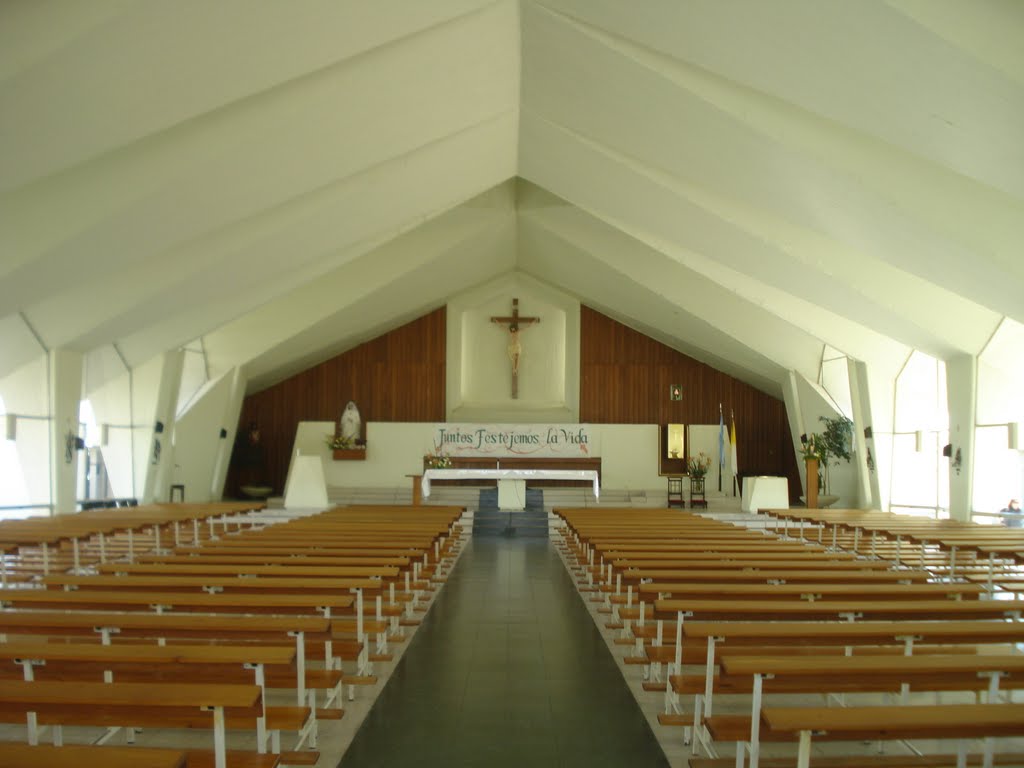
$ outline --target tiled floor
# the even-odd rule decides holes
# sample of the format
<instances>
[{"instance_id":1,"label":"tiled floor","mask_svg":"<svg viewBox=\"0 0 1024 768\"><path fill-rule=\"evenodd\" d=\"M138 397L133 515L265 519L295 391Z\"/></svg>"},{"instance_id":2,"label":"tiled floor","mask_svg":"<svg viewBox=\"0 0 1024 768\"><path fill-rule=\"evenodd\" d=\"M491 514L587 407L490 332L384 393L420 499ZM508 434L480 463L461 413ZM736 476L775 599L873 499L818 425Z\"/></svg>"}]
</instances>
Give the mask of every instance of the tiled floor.
<instances>
[{"instance_id":1,"label":"tiled floor","mask_svg":"<svg viewBox=\"0 0 1024 768\"><path fill-rule=\"evenodd\" d=\"M339 768L407 765L572 767L668 766L667 760L552 546L545 540L476 537L468 547L340 763Z\"/></svg>"}]
</instances>

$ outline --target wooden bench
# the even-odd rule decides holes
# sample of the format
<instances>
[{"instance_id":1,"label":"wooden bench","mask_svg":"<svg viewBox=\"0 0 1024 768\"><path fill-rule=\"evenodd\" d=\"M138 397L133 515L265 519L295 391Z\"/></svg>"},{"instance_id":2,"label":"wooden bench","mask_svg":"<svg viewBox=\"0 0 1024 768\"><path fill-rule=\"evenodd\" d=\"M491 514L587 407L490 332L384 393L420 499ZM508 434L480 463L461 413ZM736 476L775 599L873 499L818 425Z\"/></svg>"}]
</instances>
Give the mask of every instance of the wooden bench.
<instances>
[{"instance_id":1,"label":"wooden bench","mask_svg":"<svg viewBox=\"0 0 1024 768\"><path fill-rule=\"evenodd\" d=\"M928 754L920 755L909 753L898 755L883 754L846 756L814 756L812 768L894 768L957 768L959 756L955 754ZM688 762L689 768L735 768L736 762L734 758L719 758L691 757ZM796 768L797 764L796 757L760 758L759 768ZM1016 753L1005 753L993 755L995 766L1024 766L1024 754ZM983 756L967 756L963 768L980 768L983 764Z\"/></svg>"},{"instance_id":2,"label":"wooden bench","mask_svg":"<svg viewBox=\"0 0 1024 768\"><path fill-rule=\"evenodd\" d=\"M705 659L705 679L710 680L714 674L714 665L720 656L738 648L758 650L765 647L786 645L792 648L834 646L849 650L851 654L860 655L869 647L898 645L906 656L913 654L920 645L972 647L978 644L996 645L1011 644L1024 641L1024 623L997 621L884 621L833 622L767 621L756 622L736 621L715 622L691 620L683 623L681 641L689 656L674 645L663 646L671 649L673 669L678 670L684 659L702 655ZM713 689L708 685L701 700L695 701L695 708L702 706L706 716L713 713ZM678 712L678 698L669 688L666 692L666 713ZM667 652L661 651L661 660Z\"/></svg>"},{"instance_id":3,"label":"wooden bench","mask_svg":"<svg viewBox=\"0 0 1024 768\"><path fill-rule=\"evenodd\" d=\"M721 659L722 672L717 682L719 692L751 693L751 715L747 720L750 729L746 738L752 768L756 768L759 754L760 719L763 692L800 693L901 692L902 702L906 706L910 687L929 691L960 690L987 691L989 701L994 702L1001 688L1024 688L1024 655L921 655L898 657L871 656L807 657L733 656L726 654ZM713 716L704 719L709 731L714 733ZM685 686L685 679L672 681Z\"/></svg>"},{"instance_id":4,"label":"wooden bench","mask_svg":"<svg viewBox=\"0 0 1024 768\"><path fill-rule=\"evenodd\" d=\"M992 703L969 705L891 706L832 708L811 707L791 708L766 707L762 711L762 722L767 734L799 738L797 768L807 768L811 765L810 752L812 734L826 735L835 740L896 739L927 738L932 739L966 739L1024 735L1024 704L1007 704ZM987 748L982 765L988 768L994 764L991 751Z\"/></svg>"},{"instance_id":5,"label":"wooden bench","mask_svg":"<svg viewBox=\"0 0 1024 768\"><path fill-rule=\"evenodd\" d=\"M329 618L332 611L351 607L355 599L349 595L311 594L221 594L174 592L89 591L73 592L39 589L0 589L0 606L46 607L79 610L119 610L194 611L209 613L259 613L282 614L286 613L311 614L319 613Z\"/></svg>"},{"instance_id":6,"label":"wooden bench","mask_svg":"<svg viewBox=\"0 0 1024 768\"><path fill-rule=\"evenodd\" d=\"M27 722L29 744L38 744L38 724L143 727L201 727L213 730L216 768L226 768L225 724L234 718L253 725L262 714L262 699L259 687L247 685L152 684L21 681L0 681L0 718L6 722Z\"/></svg>"},{"instance_id":7,"label":"wooden bench","mask_svg":"<svg viewBox=\"0 0 1024 768\"><path fill-rule=\"evenodd\" d=\"M99 637L103 645L110 645L115 637L119 638L118 647L126 640L137 639L162 642L168 639L272 644L280 645L291 642L294 646L296 662L297 702L301 706L306 702L305 680L307 643L324 646L326 657L331 659L332 620L309 616L267 616L81 612L45 611L0 611L0 635L73 636Z\"/></svg>"},{"instance_id":8,"label":"wooden bench","mask_svg":"<svg viewBox=\"0 0 1024 768\"><path fill-rule=\"evenodd\" d=\"M239 646L211 645L103 645L90 643L16 642L0 644L0 658L20 666L24 681L30 681L40 677L45 680L96 682L145 682L156 683L198 681L206 683L255 684L260 688L262 698L266 687L282 687L295 690L304 686L297 678L296 648L261 645ZM255 720L258 752L266 752L268 733L274 743L280 745L280 735L268 723L282 720L280 708L267 707L264 701L262 714ZM300 744L304 734L315 731L315 717L293 729L300 734ZM306 670L305 687L317 677ZM294 714L288 709L283 718L287 720ZM338 674L334 686L341 682Z\"/></svg>"},{"instance_id":9,"label":"wooden bench","mask_svg":"<svg viewBox=\"0 0 1024 768\"><path fill-rule=\"evenodd\" d=\"M85 766L101 765L105 768L195 768L187 760L187 752L171 749L83 745L68 745L59 747L46 745L30 745L7 742L0 742L0 764L6 768L81 768ZM280 761L278 757L272 756L273 765ZM235 768L229 759L227 768ZM265 768L274 768L269 763Z\"/></svg>"}]
</instances>

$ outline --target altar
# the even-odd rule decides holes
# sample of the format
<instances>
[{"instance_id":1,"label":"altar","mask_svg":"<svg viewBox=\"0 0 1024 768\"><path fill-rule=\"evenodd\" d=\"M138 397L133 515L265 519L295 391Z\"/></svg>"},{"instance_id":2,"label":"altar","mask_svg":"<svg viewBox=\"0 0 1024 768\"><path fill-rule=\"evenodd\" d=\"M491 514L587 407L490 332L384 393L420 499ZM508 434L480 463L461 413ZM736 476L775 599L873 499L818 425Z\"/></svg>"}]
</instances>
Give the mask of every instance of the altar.
<instances>
[{"instance_id":1,"label":"altar","mask_svg":"<svg viewBox=\"0 0 1024 768\"><path fill-rule=\"evenodd\" d=\"M762 476L744 477L742 489L741 512L756 512L760 509L789 509L789 499L788 480L784 477Z\"/></svg>"},{"instance_id":2,"label":"altar","mask_svg":"<svg viewBox=\"0 0 1024 768\"><path fill-rule=\"evenodd\" d=\"M447 469L425 469L421 482L422 497L426 499L430 496L432 480L498 480L499 509L520 510L525 507L525 486L528 481L564 480L592 482L595 498L600 498L599 473L593 470L525 469L478 469L451 468Z\"/></svg>"}]
</instances>

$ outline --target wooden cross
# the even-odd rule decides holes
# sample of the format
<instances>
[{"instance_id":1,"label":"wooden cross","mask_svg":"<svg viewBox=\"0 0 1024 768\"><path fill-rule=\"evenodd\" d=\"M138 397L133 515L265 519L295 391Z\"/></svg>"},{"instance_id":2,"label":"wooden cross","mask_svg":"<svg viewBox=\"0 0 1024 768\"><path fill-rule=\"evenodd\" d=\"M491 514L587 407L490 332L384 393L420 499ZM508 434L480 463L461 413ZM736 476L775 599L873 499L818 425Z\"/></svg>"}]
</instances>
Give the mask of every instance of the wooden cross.
<instances>
[{"instance_id":1,"label":"wooden cross","mask_svg":"<svg viewBox=\"0 0 1024 768\"><path fill-rule=\"evenodd\" d=\"M522 351L521 343L519 337L521 326L528 325L541 322L539 317L525 317L519 315L519 298L513 298L512 316L490 317L491 322L503 325L507 324L510 338L507 350L512 366L512 378L511 395L512 399L518 399L518 382L519 362Z\"/></svg>"}]
</instances>

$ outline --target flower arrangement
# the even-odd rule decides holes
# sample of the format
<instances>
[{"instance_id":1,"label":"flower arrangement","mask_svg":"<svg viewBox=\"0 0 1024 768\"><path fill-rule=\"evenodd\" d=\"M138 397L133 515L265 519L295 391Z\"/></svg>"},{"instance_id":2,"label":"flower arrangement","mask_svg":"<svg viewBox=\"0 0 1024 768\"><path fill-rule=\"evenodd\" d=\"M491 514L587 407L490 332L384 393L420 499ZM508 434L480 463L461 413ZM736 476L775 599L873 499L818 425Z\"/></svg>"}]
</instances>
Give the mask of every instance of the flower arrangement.
<instances>
[{"instance_id":1,"label":"flower arrangement","mask_svg":"<svg viewBox=\"0 0 1024 768\"><path fill-rule=\"evenodd\" d=\"M822 457L822 453L815 440L816 434L812 434L808 437L807 441L802 444L801 453L803 460L809 460L814 459L819 461Z\"/></svg>"},{"instance_id":2,"label":"flower arrangement","mask_svg":"<svg viewBox=\"0 0 1024 768\"><path fill-rule=\"evenodd\" d=\"M350 437L343 437L340 435L327 435L325 441L327 446L333 450L342 450L365 449L365 443Z\"/></svg>"},{"instance_id":3,"label":"flower arrangement","mask_svg":"<svg viewBox=\"0 0 1024 768\"><path fill-rule=\"evenodd\" d=\"M705 477L711 464L711 457L702 451L695 457L689 457L687 460L687 469L689 477Z\"/></svg>"},{"instance_id":4,"label":"flower arrangement","mask_svg":"<svg viewBox=\"0 0 1024 768\"><path fill-rule=\"evenodd\" d=\"M452 465L451 457L443 454L428 453L424 455L424 467L432 469L441 469L450 468Z\"/></svg>"}]
</instances>

